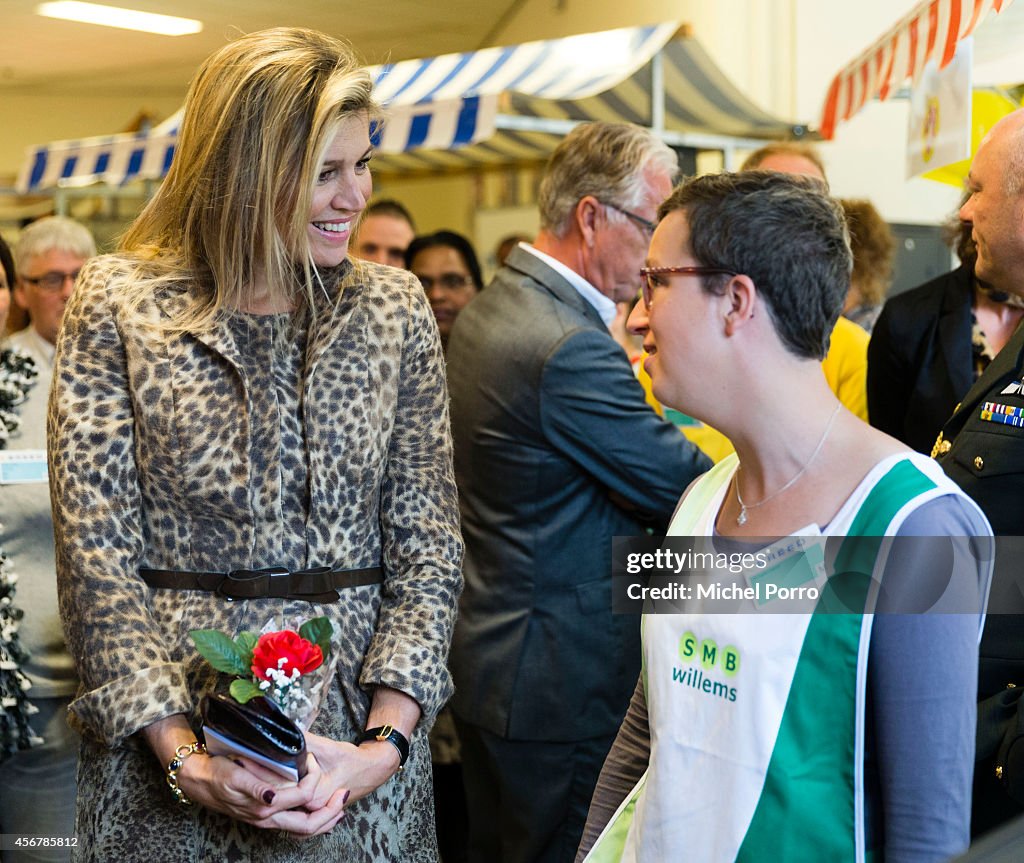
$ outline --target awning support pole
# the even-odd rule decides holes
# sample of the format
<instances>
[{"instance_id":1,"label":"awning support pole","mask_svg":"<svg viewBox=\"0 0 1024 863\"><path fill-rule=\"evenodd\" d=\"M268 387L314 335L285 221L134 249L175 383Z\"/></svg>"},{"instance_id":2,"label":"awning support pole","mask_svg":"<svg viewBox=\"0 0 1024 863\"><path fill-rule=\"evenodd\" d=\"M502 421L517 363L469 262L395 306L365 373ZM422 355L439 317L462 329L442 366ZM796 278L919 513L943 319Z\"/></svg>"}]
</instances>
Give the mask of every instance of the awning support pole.
<instances>
[{"instance_id":1,"label":"awning support pole","mask_svg":"<svg viewBox=\"0 0 1024 863\"><path fill-rule=\"evenodd\" d=\"M651 130L661 137L665 127L665 106L664 73L662 51L657 51L651 59Z\"/></svg>"}]
</instances>

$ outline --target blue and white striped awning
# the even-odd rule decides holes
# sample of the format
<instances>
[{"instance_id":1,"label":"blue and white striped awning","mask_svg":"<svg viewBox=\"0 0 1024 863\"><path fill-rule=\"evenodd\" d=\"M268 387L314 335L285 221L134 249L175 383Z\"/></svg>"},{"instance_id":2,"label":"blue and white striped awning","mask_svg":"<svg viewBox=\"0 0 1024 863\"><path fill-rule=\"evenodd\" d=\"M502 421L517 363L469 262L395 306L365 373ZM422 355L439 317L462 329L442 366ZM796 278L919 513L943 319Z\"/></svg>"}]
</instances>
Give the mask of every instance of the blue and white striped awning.
<instances>
[{"instance_id":1,"label":"blue and white striped awning","mask_svg":"<svg viewBox=\"0 0 1024 863\"><path fill-rule=\"evenodd\" d=\"M681 33L677 23L672 22L395 63L372 67L377 97L387 108L387 119L376 135L378 152L374 170L392 172L449 170L491 164L542 160L573 123L589 120L628 121L655 128L669 140L688 134L766 138L786 137L794 128L760 110L730 83L693 38ZM159 179L170 165L181 112L149 132L58 142L31 148L17 184L21 192L102 182L117 185L140 179Z\"/></svg>"},{"instance_id":2,"label":"blue and white striped awning","mask_svg":"<svg viewBox=\"0 0 1024 863\"><path fill-rule=\"evenodd\" d=\"M60 187L81 187L99 183L119 185L138 179L159 179L166 174L173 156L180 119L180 111L166 121L147 131L53 142L49 144L30 148L16 184L17 191L24 193Z\"/></svg>"}]
</instances>

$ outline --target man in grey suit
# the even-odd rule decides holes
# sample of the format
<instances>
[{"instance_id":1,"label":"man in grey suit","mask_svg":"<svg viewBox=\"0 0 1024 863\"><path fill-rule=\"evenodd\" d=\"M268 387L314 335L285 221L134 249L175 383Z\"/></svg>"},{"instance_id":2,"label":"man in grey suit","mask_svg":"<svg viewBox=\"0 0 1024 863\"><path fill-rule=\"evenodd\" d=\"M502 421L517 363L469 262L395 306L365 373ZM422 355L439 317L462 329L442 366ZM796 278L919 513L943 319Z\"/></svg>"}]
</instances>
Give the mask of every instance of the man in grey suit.
<instances>
[{"instance_id":1,"label":"man in grey suit","mask_svg":"<svg viewBox=\"0 0 1024 863\"><path fill-rule=\"evenodd\" d=\"M678 163L671 150L644 130L631 125L596 123L577 127L554 151L540 188L541 230L533 246L519 245L486 289L459 315L450 338L448 358L456 470L466 544L465 587L450 659L457 690L452 703L460 729L470 820L470 860L503 863L573 860L599 770L626 710L640 666L639 619L611 612L611 538L663 529L683 489L711 463L670 424L650 410L624 352L608 332L618 302L635 298L658 204L669 194Z\"/></svg>"}]
</instances>

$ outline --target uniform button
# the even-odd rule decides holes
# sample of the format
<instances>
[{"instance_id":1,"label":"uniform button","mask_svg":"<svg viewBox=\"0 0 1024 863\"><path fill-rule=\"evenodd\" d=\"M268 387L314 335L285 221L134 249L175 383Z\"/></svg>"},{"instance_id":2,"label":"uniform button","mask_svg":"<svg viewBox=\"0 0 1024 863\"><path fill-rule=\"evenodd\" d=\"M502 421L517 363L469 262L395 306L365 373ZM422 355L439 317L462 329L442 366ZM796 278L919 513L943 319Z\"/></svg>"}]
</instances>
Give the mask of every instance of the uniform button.
<instances>
[{"instance_id":1,"label":"uniform button","mask_svg":"<svg viewBox=\"0 0 1024 863\"><path fill-rule=\"evenodd\" d=\"M982 470L984 466L984 462L981 456L976 456L974 459L974 465L977 470Z\"/></svg>"},{"instance_id":2,"label":"uniform button","mask_svg":"<svg viewBox=\"0 0 1024 863\"><path fill-rule=\"evenodd\" d=\"M952 447L952 442L944 439L940 445L940 453L943 454L947 453Z\"/></svg>"}]
</instances>

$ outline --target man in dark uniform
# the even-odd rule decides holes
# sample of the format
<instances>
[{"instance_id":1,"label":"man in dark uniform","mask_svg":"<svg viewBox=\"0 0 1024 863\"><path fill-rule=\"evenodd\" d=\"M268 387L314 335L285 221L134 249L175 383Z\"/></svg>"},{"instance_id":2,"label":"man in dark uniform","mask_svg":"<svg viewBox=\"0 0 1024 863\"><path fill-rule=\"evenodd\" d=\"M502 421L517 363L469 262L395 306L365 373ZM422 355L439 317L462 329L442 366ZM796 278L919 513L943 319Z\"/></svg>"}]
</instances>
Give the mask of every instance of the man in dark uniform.
<instances>
[{"instance_id":1,"label":"man in dark uniform","mask_svg":"<svg viewBox=\"0 0 1024 863\"><path fill-rule=\"evenodd\" d=\"M1020 697L1024 681L1024 595L1021 588L1022 559L1003 545L997 558L988 615L980 651L978 741L971 831L977 836L1024 811L1024 702ZM982 507L997 536L1024 536L1024 329L1020 327L974 385L944 427L932 452L946 472ZM993 291L1024 296L1024 110L1019 110L1000 121L984 139L972 163L968 184L971 195L960 211L960 219L973 225L972 235L978 250L976 277Z\"/></svg>"}]
</instances>

